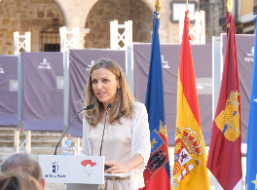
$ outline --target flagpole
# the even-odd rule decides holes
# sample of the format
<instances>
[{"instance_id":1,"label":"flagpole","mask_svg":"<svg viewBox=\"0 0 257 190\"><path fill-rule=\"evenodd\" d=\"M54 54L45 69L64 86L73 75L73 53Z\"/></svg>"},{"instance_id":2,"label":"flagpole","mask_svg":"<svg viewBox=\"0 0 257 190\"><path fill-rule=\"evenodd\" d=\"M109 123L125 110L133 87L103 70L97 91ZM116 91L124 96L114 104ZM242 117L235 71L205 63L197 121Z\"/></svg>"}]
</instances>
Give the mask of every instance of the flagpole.
<instances>
[{"instance_id":1,"label":"flagpole","mask_svg":"<svg viewBox=\"0 0 257 190\"><path fill-rule=\"evenodd\" d=\"M188 10L188 0L186 0L186 10Z\"/></svg>"},{"instance_id":2,"label":"flagpole","mask_svg":"<svg viewBox=\"0 0 257 190\"><path fill-rule=\"evenodd\" d=\"M161 1L162 0L156 0L155 7L157 13L160 13L160 10L162 6Z\"/></svg>"},{"instance_id":3,"label":"flagpole","mask_svg":"<svg viewBox=\"0 0 257 190\"><path fill-rule=\"evenodd\" d=\"M233 6L233 1L229 0L227 2L227 9L229 13L231 13ZM227 34L228 36L230 25L230 23L228 23L226 24L227 30Z\"/></svg>"}]
</instances>

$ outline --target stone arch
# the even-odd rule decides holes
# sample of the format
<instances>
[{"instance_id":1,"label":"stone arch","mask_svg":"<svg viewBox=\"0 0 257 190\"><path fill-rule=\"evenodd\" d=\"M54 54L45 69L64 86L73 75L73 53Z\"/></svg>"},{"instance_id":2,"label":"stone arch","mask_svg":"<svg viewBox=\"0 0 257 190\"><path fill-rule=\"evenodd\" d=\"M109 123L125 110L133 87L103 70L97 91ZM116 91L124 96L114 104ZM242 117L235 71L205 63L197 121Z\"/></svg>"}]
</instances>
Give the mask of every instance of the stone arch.
<instances>
[{"instance_id":1,"label":"stone arch","mask_svg":"<svg viewBox=\"0 0 257 190\"><path fill-rule=\"evenodd\" d=\"M140 0L145 3L148 8L153 12L155 11L155 7L154 7L156 0Z\"/></svg>"},{"instance_id":2,"label":"stone arch","mask_svg":"<svg viewBox=\"0 0 257 190\"><path fill-rule=\"evenodd\" d=\"M59 1L55 0L53 0L59 8L59 9L62 14L64 25L62 26L67 26L68 21L67 14L66 14L64 9L62 5Z\"/></svg>"},{"instance_id":3,"label":"stone arch","mask_svg":"<svg viewBox=\"0 0 257 190\"><path fill-rule=\"evenodd\" d=\"M144 0L129 0L125 1L115 0L98 0L91 9L88 15L86 22L86 28L90 28L90 33L86 35L85 39L86 41L85 47L90 48L110 48L110 21L118 20L119 24L123 24L125 21L132 20L133 22L133 42L151 42L152 21L153 17L153 12L145 2Z\"/></svg>"},{"instance_id":4,"label":"stone arch","mask_svg":"<svg viewBox=\"0 0 257 190\"><path fill-rule=\"evenodd\" d=\"M58 6L54 0L3 0L0 4L0 54L13 54L13 32L19 31L21 35L29 31L31 32L31 51L39 51L39 45L40 40L39 34L42 29L52 24L54 19L58 19L59 25L65 25L64 17L63 13Z\"/></svg>"}]
</instances>

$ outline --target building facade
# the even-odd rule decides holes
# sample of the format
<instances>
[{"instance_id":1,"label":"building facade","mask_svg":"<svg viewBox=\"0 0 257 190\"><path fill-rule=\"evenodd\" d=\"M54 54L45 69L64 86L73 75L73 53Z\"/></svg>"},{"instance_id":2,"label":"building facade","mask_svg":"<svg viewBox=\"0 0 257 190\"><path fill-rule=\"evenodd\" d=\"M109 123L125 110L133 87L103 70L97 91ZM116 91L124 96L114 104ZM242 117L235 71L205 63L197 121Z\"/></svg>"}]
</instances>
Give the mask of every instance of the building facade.
<instances>
[{"instance_id":1,"label":"building facade","mask_svg":"<svg viewBox=\"0 0 257 190\"><path fill-rule=\"evenodd\" d=\"M153 12L155 11L155 4L156 0L1 0L0 5L0 54L13 54L13 32L18 31L22 34L26 32L31 32L31 51L59 51L60 47L59 34L59 27L66 26L69 31L77 25L80 29L80 48L110 48L110 21L117 20L121 24L128 20L133 20L133 42L151 42ZM196 0L188 2L194 4L194 11L204 10L206 17L206 43L211 43L212 36L219 36L223 29L227 0ZM159 31L161 43L179 43L179 23L173 19L175 11L173 3L185 3L185 1L179 0L161 0L162 6L160 13L160 27ZM234 0L234 5L233 12L236 25L237 33L253 33L254 27L253 21L252 23L254 6L257 4L256 0ZM184 11L180 11L180 17L184 17ZM177 11L175 17L179 17ZM86 29L90 29L88 34Z\"/></svg>"}]
</instances>

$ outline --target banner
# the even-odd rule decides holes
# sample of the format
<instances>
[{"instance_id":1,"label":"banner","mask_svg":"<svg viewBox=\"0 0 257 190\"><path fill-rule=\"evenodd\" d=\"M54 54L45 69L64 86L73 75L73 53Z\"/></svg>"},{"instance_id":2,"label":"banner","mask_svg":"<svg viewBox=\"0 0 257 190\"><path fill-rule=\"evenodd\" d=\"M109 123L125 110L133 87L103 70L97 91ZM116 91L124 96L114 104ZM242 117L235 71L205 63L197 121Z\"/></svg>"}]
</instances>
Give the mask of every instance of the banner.
<instances>
[{"instance_id":1,"label":"banner","mask_svg":"<svg viewBox=\"0 0 257 190\"><path fill-rule=\"evenodd\" d=\"M254 47L255 35L241 34L236 34L237 49L238 61L239 74L241 91L241 123L241 131L242 143L247 143L247 137L248 123L249 111L250 97L251 91L252 75L253 63ZM225 54L225 50L227 38L226 34L222 34L222 50L224 56Z\"/></svg>"},{"instance_id":2,"label":"banner","mask_svg":"<svg viewBox=\"0 0 257 190\"><path fill-rule=\"evenodd\" d=\"M152 38L150 59L149 72L147 84L147 89L145 103L148 115L148 119L150 131L151 149L151 154L144 173L144 177L145 185L144 190L156 190L154 189L170 190L170 172L169 157L167 135L167 128L165 118L164 90L163 83L163 72L161 56L159 36L158 30L160 21L159 18L159 13L154 12L153 25L153 31Z\"/></svg>"},{"instance_id":3,"label":"banner","mask_svg":"<svg viewBox=\"0 0 257 190\"><path fill-rule=\"evenodd\" d=\"M69 89L70 87L69 94L69 118L68 124L72 121L77 112L81 110L84 106L85 97L85 90L90 70L94 63L101 58L109 58L114 60L119 63L125 73L126 73L125 68L126 67L125 60L125 50L88 50L89 49L77 50L74 49L69 51L69 79ZM77 118L73 123L70 129L71 136L75 136L82 137L82 124L83 114L79 114Z\"/></svg>"},{"instance_id":4,"label":"banner","mask_svg":"<svg viewBox=\"0 0 257 190\"><path fill-rule=\"evenodd\" d=\"M172 189L181 190L189 189L192 190L196 189L199 190L209 190L210 188L208 172L206 165L206 150L201 128L200 116L198 102L195 72L191 48L189 32L189 12L187 9L185 12L184 25L180 53L178 74L177 103L176 133L175 142L173 176L172 185Z\"/></svg>"},{"instance_id":5,"label":"banner","mask_svg":"<svg viewBox=\"0 0 257 190\"><path fill-rule=\"evenodd\" d=\"M18 60L17 56L9 56L1 55L0 58L0 127L16 127L18 122Z\"/></svg>"},{"instance_id":6,"label":"banner","mask_svg":"<svg viewBox=\"0 0 257 190\"><path fill-rule=\"evenodd\" d=\"M63 74L63 53L21 53L22 65L22 118L23 128L26 130L55 131L62 131L64 127L64 102L63 89L64 85Z\"/></svg>"},{"instance_id":7,"label":"banner","mask_svg":"<svg viewBox=\"0 0 257 190\"><path fill-rule=\"evenodd\" d=\"M211 136L207 165L208 168L213 175L217 180L216 189L220 189L220 185L225 190L242 190L242 175L241 152L241 95L239 77L239 73L235 32L235 25L233 17L231 13L227 12L226 19L227 33L228 33L225 51L224 63L221 83L218 101L212 125Z\"/></svg>"},{"instance_id":8,"label":"banner","mask_svg":"<svg viewBox=\"0 0 257 190\"><path fill-rule=\"evenodd\" d=\"M212 119L212 48L210 44L204 45L193 45L191 46L194 64L198 97L199 101L200 116L201 120L202 131L206 144L208 144L210 139L210 135ZM176 122L176 113L177 91L178 69L180 50L180 44L161 44L161 51L162 55L161 57L163 69L163 74L164 90L166 121L168 136L168 140L169 144L174 145L175 130ZM134 65L134 90L136 99L141 102L145 102L147 81L150 58L151 44L143 43L133 43Z\"/></svg>"}]
</instances>

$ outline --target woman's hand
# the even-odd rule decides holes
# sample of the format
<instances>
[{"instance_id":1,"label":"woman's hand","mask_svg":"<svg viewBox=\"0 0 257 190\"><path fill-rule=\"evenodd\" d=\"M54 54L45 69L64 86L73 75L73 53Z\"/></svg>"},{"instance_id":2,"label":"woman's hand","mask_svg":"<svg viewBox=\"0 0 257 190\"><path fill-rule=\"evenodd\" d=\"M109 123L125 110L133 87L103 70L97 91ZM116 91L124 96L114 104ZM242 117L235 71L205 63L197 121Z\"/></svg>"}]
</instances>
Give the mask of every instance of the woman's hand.
<instances>
[{"instance_id":1,"label":"woman's hand","mask_svg":"<svg viewBox=\"0 0 257 190\"><path fill-rule=\"evenodd\" d=\"M111 174L120 173L125 173L130 170L129 165L125 164L121 164L117 162L113 161L108 161L104 163L106 164L104 165L106 165L112 168L110 168L105 171L105 173L113 173Z\"/></svg>"}]
</instances>

